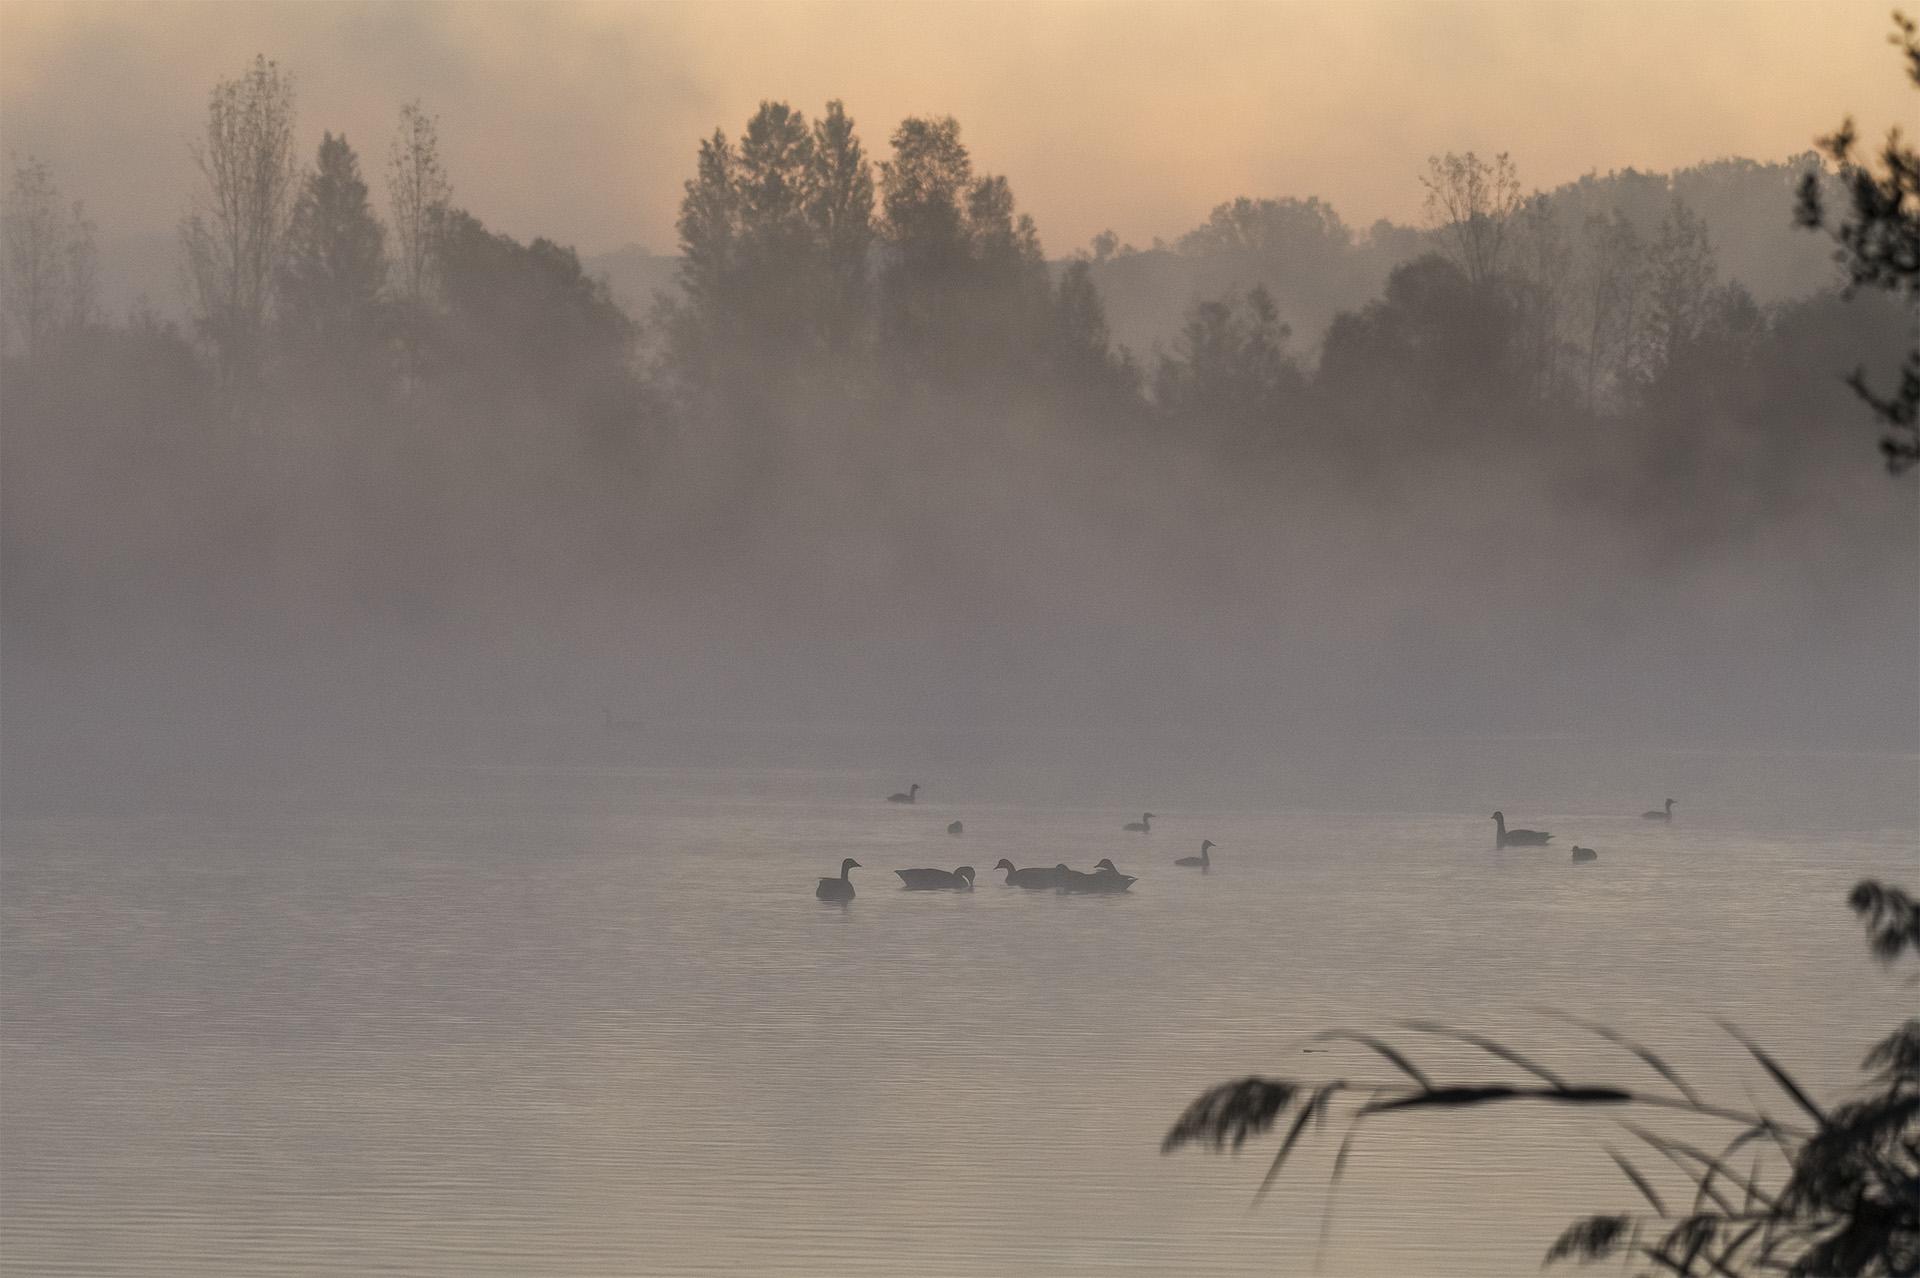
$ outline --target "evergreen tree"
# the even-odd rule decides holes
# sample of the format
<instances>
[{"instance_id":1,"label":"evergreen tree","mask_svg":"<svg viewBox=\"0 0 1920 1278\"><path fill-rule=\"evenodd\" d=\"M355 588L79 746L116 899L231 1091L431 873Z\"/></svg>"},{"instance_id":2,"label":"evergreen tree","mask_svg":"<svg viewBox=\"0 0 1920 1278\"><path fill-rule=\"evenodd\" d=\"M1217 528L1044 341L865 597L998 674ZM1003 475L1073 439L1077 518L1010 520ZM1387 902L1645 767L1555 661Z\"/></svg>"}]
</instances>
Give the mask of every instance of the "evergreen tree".
<instances>
[{"instance_id":1,"label":"evergreen tree","mask_svg":"<svg viewBox=\"0 0 1920 1278\"><path fill-rule=\"evenodd\" d=\"M292 216L287 255L279 277L279 319L286 339L297 352L337 364L371 360L384 333L383 294L387 278L385 231L371 211L357 156L344 137L327 133L319 146L316 170L308 175Z\"/></svg>"}]
</instances>

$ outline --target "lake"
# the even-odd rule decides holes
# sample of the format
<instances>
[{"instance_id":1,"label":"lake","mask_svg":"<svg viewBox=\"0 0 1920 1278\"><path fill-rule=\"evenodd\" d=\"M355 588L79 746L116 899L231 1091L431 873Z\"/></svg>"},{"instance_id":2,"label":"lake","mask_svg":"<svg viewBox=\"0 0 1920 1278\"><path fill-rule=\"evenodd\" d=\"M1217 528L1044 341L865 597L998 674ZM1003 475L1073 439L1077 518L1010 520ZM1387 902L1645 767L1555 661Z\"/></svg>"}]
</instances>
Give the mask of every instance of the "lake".
<instances>
[{"instance_id":1,"label":"lake","mask_svg":"<svg viewBox=\"0 0 1920 1278\"><path fill-rule=\"evenodd\" d=\"M1070 1275L1309 1273L1315 1266L1337 1127L1308 1140L1263 1206L1248 1210L1274 1142L1232 1157L1157 1148L1172 1119L1203 1086L1247 1073L1391 1082L1392 1068L1360 1048L1309 1043L1314 1032L1428 1017L1502 1036L1581 1080L1663 1087L1642 1065L1543 1009L1603 1020L1652 1046L1717 1098L1786 1107L1714 1017L1732 1019L1823 1095L1846 1089L1868 1044L1911 1010L1911 987L1870 961L1843 895L1861 875L1920 881L1913 755L1627 751L1575 742L1398 742L1258 764L1232 779L1165 784L961 751L945 770L896 771L812 760L678 766L623 756L617 739L528 761L459 757L228 786L215 778L135 802L10 804L0 868L0 1250L9 1273ZM1526 1275L1573 1216L1638 1205L1602 1147L1634 1145L1609 1116L1515 1109L1367 1124L1333 1209L1319 1267L1334 1275ZM1080 897L1005 888L989 869L1002 855L1021 865L1112 859L1140 880L1126 896ZM894 867L979 867L973 893L904 893ZM1507 1082L1514 1072L1400 1031L1438 1069ZM1551 850L1492 848L1492 807L1518 825L1554 830ZM846 854L861 860L850 905L817 903L812 889ZM1171 866L1205 837L1220 845L1210 874ZM1680 801L1672 827L1637 817L1670 793ZM880 801L912 779L927 786L913 807ZM1149 836L1120 832L1146 806L1161 815ZM1574 842L1599 850L1597 864L1570 865Z\"/></svg>"}]
</instances>

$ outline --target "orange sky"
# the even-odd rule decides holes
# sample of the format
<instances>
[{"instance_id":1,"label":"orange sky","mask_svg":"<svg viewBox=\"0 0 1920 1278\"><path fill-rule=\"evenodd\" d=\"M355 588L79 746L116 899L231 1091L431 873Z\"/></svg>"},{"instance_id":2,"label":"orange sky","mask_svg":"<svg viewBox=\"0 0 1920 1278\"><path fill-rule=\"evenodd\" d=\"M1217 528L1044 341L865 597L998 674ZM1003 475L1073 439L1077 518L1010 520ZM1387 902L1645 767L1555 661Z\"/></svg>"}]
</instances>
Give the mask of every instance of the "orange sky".
<instances>
[{"instance_id":1,"label":"orange sky","mask_svg":"<svg viewBox=\"0 0 1920 1278\"><path fill-rule=\"evenodd\" d=\"M904 114L954 113L980 167L1007 174L1052 254L1068 252L1108 225L1138 245L1179 234L1232 195L1321 195L1355 225L1418 216L1417 173L1430 152L1510 150L1528 185L1549 186L1594 168L1666 168L1725 155L1783 159L1854 112L1871 137L1915 114L1882 0L1720 3L780 3L631 4L511 3L51 3L9 0L0 5L0 143L45 156L109 234L170 230L190 200L187 142L201 122L206 90L263 51L297 76L303 149L326 128L345 132L377 175L399 103L416 95L438 114L457 199L499 230L552 236L593 252L631 241L670 251L673 215L698 137L720 125L733 134L761 98L785 98L810 113L841 96L876 154Z\"/></svg>"}]
</instances>

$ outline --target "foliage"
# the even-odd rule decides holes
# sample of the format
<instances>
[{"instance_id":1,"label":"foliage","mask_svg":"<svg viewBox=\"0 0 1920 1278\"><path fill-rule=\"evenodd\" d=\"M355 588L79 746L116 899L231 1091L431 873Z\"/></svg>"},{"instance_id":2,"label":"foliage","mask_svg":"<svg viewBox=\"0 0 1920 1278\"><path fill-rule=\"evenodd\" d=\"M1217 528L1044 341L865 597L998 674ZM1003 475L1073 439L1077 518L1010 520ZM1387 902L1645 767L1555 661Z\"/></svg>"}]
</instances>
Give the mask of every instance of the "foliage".
<instances>
[{"instance_id":1,"label":"foliage","mask_svg":"<svg viewBox=\"0 0 1920 1278\"><path fill-rule=\"evenodd\" d=\"M1863 1097L1824 1109L1772 1056L1731 1025L1722 1024L1763 1069L1796 1112L1791 1118L1709 1102L1660 1056L1609 1028L1574 1022L1637 1057L1672 1090L1576 1081L1494 1039L1430 1022L1408 1022L1399 1028L1418 1037L1461 1044L1530 1077L1528 1083L1437 1079L1408 1054L1381 1037L1335 1030L1316 1037L1357 1043L1390 1065L1405 1082L1371 1083L1244 1078L1211 1088L1194 1100L1167 1133L1163 1153L1191 1144L1234 1151L1291 1112L1292 1120L1255 1198L1265 1195L1310 1122L1318 1126L1336 1095L1357 1094L1331 1178L1337 1185L1363 1123L1372 1118L1526 1102L1614 1112L1688 1115L1724 1124L1730 1134L1717 1146L1702 1147L1622 1116L1617 1125L1648 1152L1677 1166L1694 1188L1690 1201L1667 1201L1638 1163L1608 1146L1606 1151L1651 1211L1593 1216L1572 1223L1547 1250L1546 1261L1639 1258L1660 1272L1689 1276L1778 1272L1808 1278L1913 1274L1920 1266L1920 1020L1908 1020L1864 1058L1871 1091ZM1920 937L1919 907L1900 890L1869 881L1856 887L1848 903L1868 922L1876 955L1889 962ZM1764 1174L1769 1161L1786 1174Z\"/></svg>"},{"instance_id":2,"label":"foliage","mask_svg":"<svg viewBox=\"0 0 1920 1278\"><path fill-rule=\"evenodd\" d=\"M1848 213L1830 230L1838 245L1836 257L1846 268L1851 289L1883 290L1903 297L1920 313L1920 152L1905 141L1898 126L1890 130L1879 156L1879 172L1856 156L1858 133L1849 117L1834 134L1820 140L1820 148L1838 167L1849 205ZM1888 394L1875 390L1859 366L1849 375L1848 384L1888 430L1880 445L1890 470L1898 474L1920 463L1920 345L1918 341L1905 358L1898 387ZM1803 227L1827 228L1826 197L1817 174L1809 171L1800 188L1797 215ZM1920 88L1920 26L1896 11L1891 42L1902 49L1910 79Z\"/></svg>"}]
</instances>

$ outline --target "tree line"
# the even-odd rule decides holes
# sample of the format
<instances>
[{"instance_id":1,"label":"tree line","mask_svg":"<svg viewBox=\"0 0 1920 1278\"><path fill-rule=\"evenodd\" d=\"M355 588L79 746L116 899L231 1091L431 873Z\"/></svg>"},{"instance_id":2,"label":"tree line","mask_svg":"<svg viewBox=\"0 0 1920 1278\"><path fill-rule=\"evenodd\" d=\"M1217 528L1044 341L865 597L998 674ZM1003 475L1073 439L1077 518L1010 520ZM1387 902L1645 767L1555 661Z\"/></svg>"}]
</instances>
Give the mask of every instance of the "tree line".
<instances>
[{"instance_id":1,"label":"tree line","mask_svg":"<svg viewBox=\"0 0 1920 1278\"><path fill-rule=\"evenodd\" d=\"M356 484L355 506L399 530L446 488L451 507L486 507L539 472L549 493L588 472L594 502L665 506L725 493L733 519L749 522L795 449L849 447L931 419L967 446L1004 447L1010 422L1092 453L1148 438L1219 460L1240 484L1282 486L1290 472L1333 473L1376 494L1415 483L1433 457L1486 458L1508 472L1539 473L1647 530L1663 555L1786 517L1835 464L1817 436L1847 428L1831 416L1833 371L1903 354L1900 309L1829 292L1766 306L1721 272L1705 221L1669 191L1656 222L1573 192L1527 193L1509 156L1438 155L1421 176L1428 228L1372 231L1399 256L1374 299L1334 315L1313 350L1293 338L1285 285L1236 283L1188 307L1167 345L1139 353L1114 342L1100 274L1136 254L1110 233L1063 263L1050 261L1008 178L982 169L951 116L904 119L876 157L840 101L811 118L789 103L764 102L733 138L720 129L698 143L678 217L680 292L630 316L566 245L499 234L455 200L434 117L416 102L402 107L386 152L384 218L352 144L330 131L302 161L293 77L264 57L210 92L202 136L191 150L200 185L180 232L192 321L184 332L146 311L112 322L100 313L92 226L38 159L16 162L5 201L8 446L25 480L83 430L130 458L165 431L188 491L226 475L203 504L244 524L279 517L234 457L300 454ZM1237 200L1220 205L1180 246L1193 253L1281 253L1311 272L1353 246L1354 236L1320 200Z\"/></svg>"}]
</instances>

